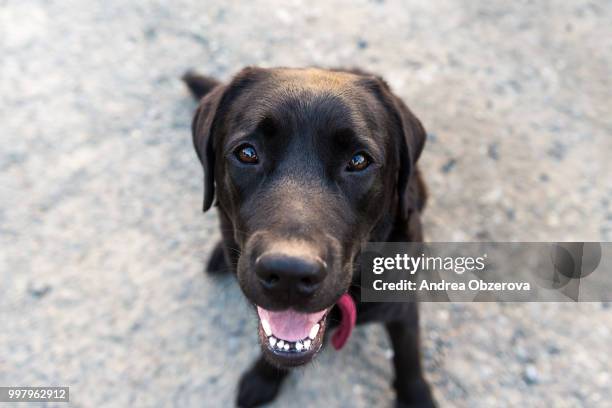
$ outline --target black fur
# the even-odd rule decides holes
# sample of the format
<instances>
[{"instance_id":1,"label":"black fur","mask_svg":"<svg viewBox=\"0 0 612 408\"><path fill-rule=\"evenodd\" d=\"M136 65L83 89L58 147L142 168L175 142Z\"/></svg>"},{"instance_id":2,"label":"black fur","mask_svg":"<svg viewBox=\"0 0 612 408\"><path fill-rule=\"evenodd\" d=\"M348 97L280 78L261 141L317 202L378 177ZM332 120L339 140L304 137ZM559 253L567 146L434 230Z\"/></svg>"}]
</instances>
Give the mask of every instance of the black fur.
<instances>
[{"instance_id":1,"label":"black fur","mask_svg":"<svg viewBox=\"0 0 612 408\"><path fill-rule=\"evenodd\" d=\"M216 203L221 223L222 241L215 248L208 266L210 272L231 271L236 274L241 288L251 302L268 310L292 309L310 314L331 307L347 290L357 302L357 323L381 322L385 325L394 350L395 386L398 407L431 407L435 405L428 385L423 376L420 361L417 303L360 303L359 272L354 263L362 244L369 241L423 241L420 214L426 203L425 185L416 164L425 143L425 130L419 121L381 78L359 70L263 69L250 67L243 70L226 84L191 72L183 77L194 96L201 100L192 125L194 146L205 171L204 211ZM267 351L263 346L263 355L241 378L237 401L238 406L251 407L271 401L277 394L290 366L297 364ZM261 275L261 258L271 252L285 256L294 266L291 270L308 270L307 278L281 275L289 286L279 292L277 282L267 286ZM369 167L356 172L345 165L354 155L362 152L372 160ZM245 143L257 152L257 162L242 162L239 154ZM339 318L334 307L328 320L330 325ZM309 282L308 291L304 291L303 282ZM313 268L311 259L321 260ZM299 254L293 256L297 244Z\"/></svg>"}]
</instances>

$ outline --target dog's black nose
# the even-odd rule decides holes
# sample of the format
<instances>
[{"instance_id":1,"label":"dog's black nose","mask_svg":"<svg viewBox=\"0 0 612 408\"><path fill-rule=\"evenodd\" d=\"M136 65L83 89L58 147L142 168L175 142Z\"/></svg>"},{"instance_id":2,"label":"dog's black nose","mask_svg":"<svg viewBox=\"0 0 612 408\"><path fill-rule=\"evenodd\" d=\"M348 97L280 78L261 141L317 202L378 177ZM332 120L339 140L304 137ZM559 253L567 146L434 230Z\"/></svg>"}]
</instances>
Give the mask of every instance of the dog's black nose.
<instances>
[{"instance_id":1,"label":"dog's black nose","mask_svg":"<svg viewBox=\"0 0 612 408\"><path fill-rule=\"evenodd\" d=\"M266 291L280 293L295 295L302 297L308 297L314 294L320 286L327 274L326 265L322 260L274 253L267 253L259 257L255 266L256 274L260 283Z\"/></svg>"}]
</instances>

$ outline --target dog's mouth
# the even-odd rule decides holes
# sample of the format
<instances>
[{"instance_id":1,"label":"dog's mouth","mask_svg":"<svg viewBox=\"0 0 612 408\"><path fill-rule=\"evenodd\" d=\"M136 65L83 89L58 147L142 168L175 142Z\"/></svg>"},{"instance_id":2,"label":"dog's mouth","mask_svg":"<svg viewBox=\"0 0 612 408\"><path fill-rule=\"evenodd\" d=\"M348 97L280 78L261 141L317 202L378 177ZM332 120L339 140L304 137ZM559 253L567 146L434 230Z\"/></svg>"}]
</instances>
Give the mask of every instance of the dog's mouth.
<instances>
[{"instance_id":1,"label":"dog's mouth","mask_svg":"<svg viewBox=\"0 0 612 408\"><path fill-rule=\"evenodd\" d=\"M257 306L257 310L259 318L259 336L264 352L271 361L280 366L294 366L304 364L310 361L322 346L326 323L326 317L329 309L313 313L303 313L292 310L278 311L270 311Z\"/></svg>"}]
</instances>

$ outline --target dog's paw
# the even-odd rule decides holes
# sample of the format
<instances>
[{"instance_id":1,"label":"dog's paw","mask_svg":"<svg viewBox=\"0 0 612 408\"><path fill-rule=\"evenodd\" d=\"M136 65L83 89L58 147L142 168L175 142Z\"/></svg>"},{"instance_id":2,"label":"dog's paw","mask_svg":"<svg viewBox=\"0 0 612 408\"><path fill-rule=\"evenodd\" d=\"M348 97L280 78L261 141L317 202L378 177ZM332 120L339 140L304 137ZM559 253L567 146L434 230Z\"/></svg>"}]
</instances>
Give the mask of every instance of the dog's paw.
<instances>
[{"instance_id":1,"label":"dog's paw","mask_svg":"<svg viewBox=\"0 0 612 408\"><path fill-rule=\"evenodd\" d=\"M436 404L434 400L429 386L425 380L417 380L402 388L397 397L396 408L436 408Z\"/></svg>"},{"instance_id":2,"label":"dog's paw","mask_svg":"<svg viewBox=\"0 0 612 408\"><path fill-rule=\"evenodd\" d=\"M269 378L265 377L255 369L251 369L242 375L239 385L237 401L237 406L243 408L256 407L274 400L278 393L283 380L283 377L273 378Z\"/></svg>"},{"instance_id":3,"label":"dog's paw","mask_svg":"<svg viewBox=\"0 0 612 408\"><path fill-rule=\"evenodd\" d=\"M206 272L212 274L217 274L226 272L230 271L226 261L223 248L223 245L220 241L215 247L211 255L206 268Z\"/></svg>"},{"instance_id":4,"label":"dog's paw","mask_svg":"<svg viewBox=\"0 0 612 408\"><path fill-rule=\"evenodd\" d=\"M425 402L405 402L398 400L397 399L395 407L398 408L435 408L436 406L433 401Z\"/></svg>"}]
</instances>

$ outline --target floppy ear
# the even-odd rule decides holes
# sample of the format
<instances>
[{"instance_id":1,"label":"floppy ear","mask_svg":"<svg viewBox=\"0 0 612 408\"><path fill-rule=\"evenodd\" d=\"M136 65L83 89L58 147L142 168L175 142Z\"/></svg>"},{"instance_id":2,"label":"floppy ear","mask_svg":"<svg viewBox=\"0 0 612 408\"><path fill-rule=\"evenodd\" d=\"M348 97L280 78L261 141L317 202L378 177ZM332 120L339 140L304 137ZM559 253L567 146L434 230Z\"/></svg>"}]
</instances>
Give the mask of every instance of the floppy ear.
<instances>
[{"instance_id":1,"label":"floppy ear","mask_svg":"<svg viewBox=\"0 0 612 408\"><path fill-rule=\"evenodd\" d=\"M252 83L260 78L265 74L266 70L254 67L245 67L226 85L219 85L216 80L198 75L187 74L184 78L193 94L197 96L216 84L200 101L192 122L192 132L194 148L203 166L205 174L204 185L204 196L203 211L207 211L213 205L215 184L214 170L215 166L215 131L220 117L235 97Z\"/></svg>"},{"instance_id":2,"label":"floppy ear","mask_svg":"<svg viewBox=\"0 0 612 408\"><path fill-rule=\"evenodd\" d=\"M214 177L215 157L213 139L214 127L218 109L224 94L225 86L218 85L201 100L194 116L192 123L192 130L193 144L199 159L204 169L204 192L203 211L207 211L212 205L214 197Z\"/></svg>"},{"instance_id":3,"label":"floppy ear","mask_svg":"<svg viewBox=\"0 0 612 408\"><path fill-rule=\"evenodd\" d=\"M401 127L400 145L399 154L398 193L400 210L403 217L407 219L413 210L421 210L424 205L424 185L420 178L416 164L421 154L425 144L426 138L426 132L422 124L399 97L391 94L394 102L397 117Z\"/></svg>"},{"instance_id":4,"label":"floppy ear","mask_svg":"<svg viewBox=\"0 0 612 408\"><path fill-rule=\"evenodd\" d=\"M424 147L427 133L421 123L400 98L393 93L385 81L377 76L366 77L366 85L374 93L385 108L392 121L392 125L395 130L397 142L399 167L398 171L397 184L400 211L403 218L407 219L412 210L421 210L424 204L425 196L424 185L420 179L416 163ZM410 189L416 191L406 191Z\"/></svg>"}]
</instances>

